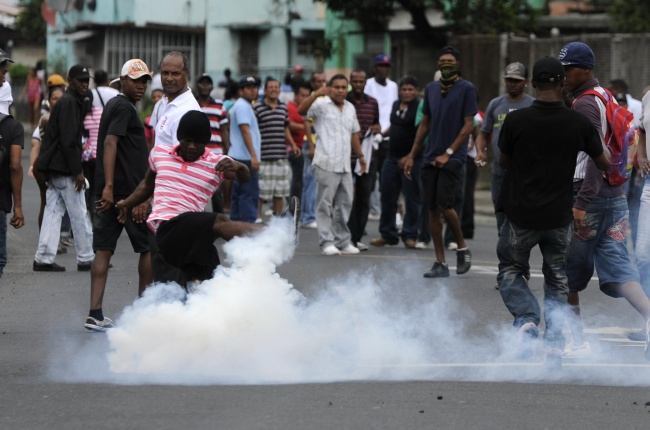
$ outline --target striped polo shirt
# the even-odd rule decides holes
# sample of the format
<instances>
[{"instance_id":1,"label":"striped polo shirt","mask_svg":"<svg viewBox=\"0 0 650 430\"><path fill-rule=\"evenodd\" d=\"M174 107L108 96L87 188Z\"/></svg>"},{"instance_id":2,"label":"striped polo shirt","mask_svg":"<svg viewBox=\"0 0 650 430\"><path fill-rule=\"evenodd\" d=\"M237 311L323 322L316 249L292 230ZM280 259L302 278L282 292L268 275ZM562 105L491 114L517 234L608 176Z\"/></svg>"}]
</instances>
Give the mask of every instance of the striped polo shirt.
<instances>
[{"instance_id":1,"label":"striped polo shirt","mask_svg":"<svg viewBox=\"0 0 650 430\"><path fill-rule=\"evenodd\" d=\"M177 152L180 145L171 148L167 146L155 146L149 155L149 167L156 175L152 211L147 221L149 228L155 233L160 223L171 219L183 213L190 212L204 212L207 203L220 183L224 180L223 174L215 171L215 165L227 155L214 155L207 148L202 156L194 162L185 162Z\"/></svg>"},{"instance_id":2,"label":"striped polo shirt","mask_svg":"<svg viewBox=\"0 0 650 430\"><path fill-rule=\"evenodd\" d=\"M278 100L275 110L267 104L264 99L253 106L257 117L261 138L261 161L271 161L284 159L288 158L287 149L285 139L285 128L289 126L288 111L286 105L282 102Z\"/></svg>"},{"instance_id":3,"label":"striped polo shirt","mask_svg":"<svg viewBox=\"0 0 650 430\"><path fill-rule=\"evenodd\" d=\"M220 100L216 100L211 97L208 104L204 105L199 104L202 110L208 117L210 121L211 131L211 136L210 143L206 146L215 154L223 154L223 149L221 131L221 126L222 126L228 123L228 118L226 109L223 106L223 102Z\"/></svg>"},{"instance_id":4,"label":"striped polo shirt","mask_svg":"<svg viewBox=\"0 0 650 430\"><path fill-rule=\"evenodd\" d=\"M378 103L376 99L364 93L360 102L357 102L354 98L352 92L349 92L346 99L351 103L352 103L355 108L361 131L361 135L365 136L366 131L374 124L379 124L379 110Z\"/></svg>"}]
</instances>

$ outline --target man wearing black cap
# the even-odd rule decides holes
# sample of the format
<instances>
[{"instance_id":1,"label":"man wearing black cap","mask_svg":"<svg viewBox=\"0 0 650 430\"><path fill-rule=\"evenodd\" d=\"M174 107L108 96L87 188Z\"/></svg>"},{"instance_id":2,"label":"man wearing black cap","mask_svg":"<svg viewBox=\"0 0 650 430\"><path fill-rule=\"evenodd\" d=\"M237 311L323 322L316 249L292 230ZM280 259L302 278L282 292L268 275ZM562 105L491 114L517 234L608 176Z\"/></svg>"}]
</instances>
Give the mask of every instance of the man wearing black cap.
<instances>
[{"instance_id":1,"label":"man wearing black cap","mask_svg":"<svg viewBox=\"0 0 650 430\"><path fill-rule=\"evenodd\" d=\"M497 231L499 231L505 219L505 213L496 210L499 205L499 196L505 171L498 163L499 156L498 141L503 122L508 113L531 105L534 98L524 92L529 81L527 68L521 63L515 62L507 65L503 78L507 93L490 101L486 110L484 119L476 142L477 154L474 162L481 167L487 160L487 148L489 142L493 153L491 196L495 211L497 224Z\"/></svg>"},{"instance_id":2,"label":"man wearing black cap","mask_svg":"<svg viewBox=\"0 0 650 430\"><path fill-rule=\"evenodd\" d=\"M624 297L644 318L646 332L650 331L650 301L641 288L638 270L633 263L627 247L627 238L629 218L628 203L623 185L612 185L607 178L584 153L579 153L573 181L575 200L573 206L574 232L566 263L569 289L568 301L576 315L569 323L573 339L566 352L569 356L584 356L590 354L590 345L585 341L580 317L579 292L586 289L596 267L601 291L614 298ZM593 90L608 100L614 96L599 85L598 80L594 77L595 57L590 47L581 42L572 42L561 48L558 58L564 67L566 75L565 87L574 97L572 109L584 114L594 126L603 142L610 127L606 120L606 107L600 96L585 92ZM650 360L650 350L646 344L646 358Z\"/></svg>"},{"instance_id":3,"label":"man wearing black cap","mask_svg":"<svg viewBox=\"0 0 650 430\"><path fill-rule=\"evenodd\" d=\"M476 91L472 83L462 78L460 74L460 53L451 46L447 46L438 51L438 66L441 72L441 79L426 85L423 106L423 117L418 129L412 151L403 159L404 173L410 180L415 157L421 153L425 136L429 134L429 141L423 153L423 167L421 171L422 187L422 201L429 209L429 222L435 250L435 260L430 270L423 275L428 278L449 277L449 269L445 261L442 230L442 219L444 219L456 238L457 248L457 274L465 274L471 268L471 254L462 233L458 214L454 208L455 197L461 187L469 138L474 126L474 117L478 111L476 95Z\"/></svg>"},{"instance_id":4,"label":"man wearing black cap","mask_svg":"<svg viewBox=\"0 0 650 430\"><path fill-rule=\"evenodd\" d=\"M252 223L256 221L258 213L259 185L258 173L261 156L261 136L257 119L251 103L256 100L259 83L254 76L245 76L240 79L239 85L241 97L235 103L230 112L231 127L230 132L230 141L231 145L229 155L234 159L248 166L250 173L250 179L244 183L239 181L233 183L231 202L231 211L230 216L232 220L243 221Z\"/></svg>"},{"instance_id":5,"label":"man wearing black cap","mask_svg":"<svg viewBox=\"0 0 650 430\"><path fill-rule=\"evenodd\" d=\"M4 268L7 262L7 215L13 208L14 214L9 223L15 228L20 228L24 226L24 217L22 211L22 182L23 172L21 162L21 156L24 143L24 131L21 124L5 112L0 112L0 152L0 278L2 278ZM13 61L0 49L0 89L8 85L4 80L9 67L9 63Z\"/></svg>"},{"instance_id":6,"label":"man wearing black cap","mask_svg":"<svg viewBox=\"0 0 650 430\"><path fill-rule=\"evenodd\" d=\"M209 74L204 73L196 78L196 99L201 109L210 119L211 131L210 143L206 147L215 154L227 154L229 147L229 133L228 114L226 110L223 106L223 101L215 99L210 95L213 89L213 80ZM221 189L218 189L212 197L212 207L214 212L224 212L224 204Z\"/></svg>"},{"instance_id":7,"label":"man wearing black cap","mask_svg":"<svg viewBox=\"0 0 650 430\"><path fill-rule=\"evenodd\" d=\"M544 261L542 270L544 274L544 314L546 327L544 335L547 363L551 367L561 366L564 338L562 334L563 316L567 302L568 287L564 263L571 236L572 179L578 153L582 150L594 159L599 169L607 169L610 164L594 127L584 116L570 110L563 104L562 92L564 69L557 59L546 57L534 63L532 83L538 97L530 107L509 113L504 121L499 138L500 164L506 170L500 199L506 218L500 233L498 245L500 292L506 306L514 318L514 324L521 342L519 354L523 358L532 355L532 341L537 337L540 320L540 307L525 278L529 270L530 249L539 244Z\"/></svg>"},{"instance_id":8,"label":"man wearing black cap","mask_svg":"<svg viewBox=\"0 0 650 430\"><path fill-rule=\"evenodd\" d=\"M189 111L181 119L177 132L179 144L173 148L155 147L149 157L149 169L144 179L130 196L116 205L120 209L119 220L126 223L129 210L153 196L152 211L147 220L148 227L155 233L160 252L167 262L181 269L185 277L184 286L193 281L201 281L211 278L214 270L220 262L214 242L218 237L227 240L255 232L264 226L232 220L223 214L204 212L204 207L219 184L226 178L244 183L250 180L250 172L247 166L225 155L215 155L205 148L210 139L210 126L208 117L200 111ZM295 199L293 206L295 213L299 213L299 203ZM294 229L298 219L294 216Z\"/></svg>"},{"instance_id":9,"label":"man wearing black cap","mask_svg":"<svg viewBox=\"0 0 650 430\"><path fill-rule=\"evenodd\" d=\"M54 263L59 241L61 220L67 208L72 228L77 256L77 270L82 271L89 271L94 257L92 246L92 230L87 211L84 192L87 182L82 170L82 160L83 118L91 109L92 98L88 90L90 75L88 69L81 65L75 65L70 68L68 75L69 88L58 101L52 110L43 139L38 161L38 169L44 173L47 182L46 205L39 238L39 242L33 265L33 271L65 271L65 267Z\"/></svg>"}]
</instances>

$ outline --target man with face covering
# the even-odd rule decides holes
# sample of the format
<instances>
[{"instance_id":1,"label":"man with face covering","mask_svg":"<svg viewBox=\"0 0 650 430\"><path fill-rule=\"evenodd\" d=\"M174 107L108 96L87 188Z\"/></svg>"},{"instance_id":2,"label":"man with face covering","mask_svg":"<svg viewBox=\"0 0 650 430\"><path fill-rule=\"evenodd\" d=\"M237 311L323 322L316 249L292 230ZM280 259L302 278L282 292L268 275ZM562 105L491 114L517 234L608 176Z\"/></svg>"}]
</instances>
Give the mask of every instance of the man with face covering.
<instances>
[{"instance_id":1,"label":"man with face covering","mask_svg":"<svg viewBox=\"0 0 650 430\"><path fill-rule=\"evenodd\" d=\"M460 52L451 46L446 46L438 52L438 65L442 79L428 84L425 89L423 108L423 117L416 134L415 141L410 153L404 159L403 167L405 176L410 179L415 157L422 151L424 138L429 133L429 142L423 154L423 161L421 174L422 184L422 201L429 209L429 223L435 249L436 258L432 267L424 276L428 278L449 277L449 269L445 261L442 230L442 217L455 235L457 246L457 274L467 273L471 266L471 254L463 237L457 212L454 209L454 197L462 183L462 174L466 156L469 137L474 125L474 116L478 110L476 98L476 91L472 83L462 78L460 72Z\"/></svg>"}]
</instances>

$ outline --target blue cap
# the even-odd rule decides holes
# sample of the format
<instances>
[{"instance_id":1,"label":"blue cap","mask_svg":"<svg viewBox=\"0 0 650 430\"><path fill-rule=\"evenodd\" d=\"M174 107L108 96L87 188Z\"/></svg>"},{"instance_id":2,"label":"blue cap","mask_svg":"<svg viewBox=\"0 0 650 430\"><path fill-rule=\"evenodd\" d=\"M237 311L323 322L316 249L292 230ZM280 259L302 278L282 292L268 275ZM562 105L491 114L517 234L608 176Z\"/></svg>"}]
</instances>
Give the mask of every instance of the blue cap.
<instances>
[{"instance_id":1,"label":"blue cap","mask_svg":"<svg viewBox=\"0 0 650 430\"><path fill-rule=\"evenodd\" d=\"M384 54L378 54L374 59L374 65L392 65L391 58Z\"/></svg>"},{"instance_id":2,"label":"blue cap","mask_svg":"<svg viewBox=\"0 0 650 430\"><path fill-rule=\"evenodd\" d=\"M563 66L571 66L589 70L593 70L595 66L595 57L593 51L585 44L581 42L571 42L563 47L558 54L558 59Z\"/></svg>"},{"instance_id":3,"label":"blue cap","mask_svg":"<svg viewBox=\"0 0 650 430\"><path fill-rule=\"evenodd\" d=\"M245 76L240 79L239 84L239 88L242 88L250 86L259 86L259 84L256 78L252 76Z\"/></svg>"}]
</instances>

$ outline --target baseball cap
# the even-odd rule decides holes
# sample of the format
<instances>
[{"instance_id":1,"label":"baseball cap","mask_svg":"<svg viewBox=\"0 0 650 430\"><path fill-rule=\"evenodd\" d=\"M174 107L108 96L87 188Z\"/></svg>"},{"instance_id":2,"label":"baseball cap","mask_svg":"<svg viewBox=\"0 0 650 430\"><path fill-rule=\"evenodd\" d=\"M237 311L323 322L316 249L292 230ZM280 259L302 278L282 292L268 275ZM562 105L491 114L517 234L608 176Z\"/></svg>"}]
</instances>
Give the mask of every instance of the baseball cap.
<instances>
[{"instance_id":1,"label":"baseball cap","mask_svg":"<svg viewBox=\"0 0 650 430\"><path fill-rule=\"evenodd\" d=\"M558 58L563 66L572 66L589 70L593 70L595 66L595 57L593 51L585 44L581 42L571 42L563 47L558 54Z\"/></svg>"},{"instance_id":2,"label":"baseball cap","mask_svg":"<svg viewBox=\"0 0 650 430\"><path fill-rule=\"evenodd\" d=\"M391 58L384 54L378 54L374 59L374 65L392 65Z\"/></svg>"},{"instance_id":3,"label":"baseball cap","mask_svg":"<svg viewBox=\"0 0 650 430\"><path fill-rule=\"evenodd\" d=\"M208 73L204 73L200 75L199 75L196 80L197 83L203 80L208 80L213 86L213 80L209 74Z\"/></svg>"},{"instance_id":4,"label":"baseball cap","mask_svg":"<svg viewBox=\"0 0 650 430\"><path fill-rule=\"evenodd\" d=\"M61 75L57 74L53 74L48 77L47 82L47 87L49 88L57 86L67 86L67 82L65 80Z\"/></svg>"},{"instance_id":5,"label":"baseball cap","mask_svg":"<svg viewBox=\"0 0 650 430\"><path fill-rule=\"evenodd\" d=\"M259 86L259 84L255 78L256 77L250 76L245 76L240 79L239 84L239 88L242 88L250 86Z\"/></svg>"},{"instance_id":6,"label":"baseball cap","mask_svg":"<svg viewBox=\"0 0 650 430\"><path fill-rule=\"evenodd\" d=\"M546 56L535 63L533 69L533 81L537 83L556 83L562 81L565 76L563 65L555 58Z\"/></svg>"},{"instance_id":7,"label":"baseball cap","mask_svg":"<svg viewBox=\"0 0 650 430\"><path fill-rule=\"evenodd\" d=\"M527 69L523 64L518 62L515 62L510 64L506 67L505 72L502 78L507 78L521 80L526 80L528 77L528 73Z\"/></svg>"},{"instance_id":8,"label":"baseball cap","mask_svg":"<svg viewBox=\"0 0 650 430\"><path fill-rule=\"evenodd\" d=\"M0 64L6 62L4 61L8 61L12 63L15 62L10 58L9 58L5 51L4 51L0 49Z\"/></svg>"},{"instance_id":9,"label":"baseball cap","mask_svg":"<svg viewBox=\"0 0 650 430\"><path fill-rule=\"evenodd\" d=\"M143 76L146 76L152 79L152 74L149 70L146 64L140 59L130 59L122 67L120 75L121 77L126 76L134 80L138 79Z\"/></svg>"},{"instance_id":10,"label":"baseball cap","mask_svg":"<svg viewBox=\"0 0 650 430\"><path fill-rule=\"evenodd\" d=\"M68 76L69 79L89 79L90 75L87 67L78 64L73 66L69 69Z\"/></svg>"},{"instance_id":11,"label":"baseball cap","mask_svg":"<svg viewBox=\"0 0 650 430\"><path fill-rule=\"evenodd\" d=\"M460 52L454 47L450 45L447 45L442 48L438 51L436 60L438 60L442 55L449 54L453 55L457 61L460 61Z\"/></svg>"}]
</instances>

